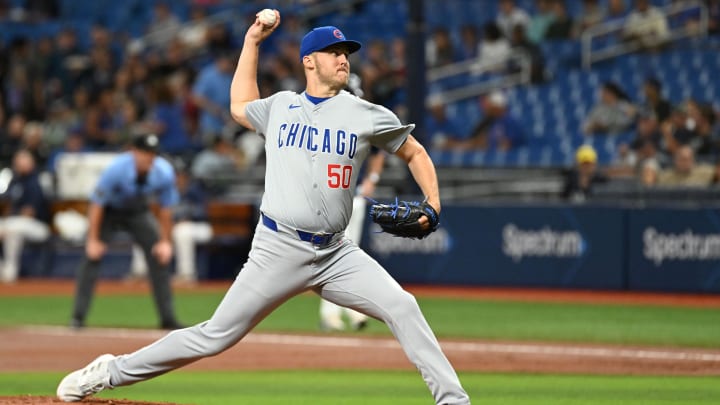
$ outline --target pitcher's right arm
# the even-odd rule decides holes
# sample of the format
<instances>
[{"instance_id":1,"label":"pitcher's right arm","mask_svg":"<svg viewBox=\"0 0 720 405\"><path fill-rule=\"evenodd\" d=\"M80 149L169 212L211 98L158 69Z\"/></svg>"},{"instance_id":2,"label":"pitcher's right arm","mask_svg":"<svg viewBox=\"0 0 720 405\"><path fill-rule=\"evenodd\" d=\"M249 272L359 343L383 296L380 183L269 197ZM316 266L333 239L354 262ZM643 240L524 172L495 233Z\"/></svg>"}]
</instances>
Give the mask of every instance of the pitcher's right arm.
<instances>
[{"instance_id":1,"label":"pitcher's right arm","mask_svg":"<svg viewBox=\"0 0 720 405\"><path fill-rule=\"evenodd\" d=\"M231 99L230 110L232 116L235 121L247 128L253 130L255 129L248 119L245 112L245 108L248 103L258 99L260 96L257 81L257 74L260 43L270 35L280 24L280 13L275 9L276 17L276 23L272 26L266 26L260 22L258 17L249 28L245 36L244 42L231 85L230 94Z\"/></svg>"}]
</instances>

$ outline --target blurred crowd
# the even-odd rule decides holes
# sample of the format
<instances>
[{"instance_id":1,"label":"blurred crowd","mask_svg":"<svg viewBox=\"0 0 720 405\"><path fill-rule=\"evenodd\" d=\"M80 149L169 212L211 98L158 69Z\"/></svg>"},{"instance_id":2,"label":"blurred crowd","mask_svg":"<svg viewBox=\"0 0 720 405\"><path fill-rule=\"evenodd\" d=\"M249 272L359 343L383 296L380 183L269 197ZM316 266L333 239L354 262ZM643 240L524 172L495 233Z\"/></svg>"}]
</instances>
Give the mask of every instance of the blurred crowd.
<instances>
[{"instance_id":1,"label":"blurred crowd","mask_svg":"<svg viewBox=\"0 0 720 405\"><path fill-rule=\"evenodd\" d=\"M227 168L230 162L238 173L263 158L260 138L246 135L229 117L229 88L242 39L232 26L246 27L255 16L248 13L244 22L208 19L208 9L216 0L193 0L188 15L184 19L174 13L171 1L158 0L151 5L151 19L140 38L112 31L100 23L93 24L86 38L69 25L53 36L33 37L16 36L0 47L0 167L9 167L14 154L20 149L30 150L38 167L53 173L59 154L77 151L116 151L124 149L133 135L152 132L160 136L163 151L197 176L213 177L212 167ZM565 0L535 0L533 10L524 9L512 0L498 0L498 14L451 31L446 27L432 27L426 41L426 66L433 68L476 58L485 61L504 61L512 51L522 51L531 56L533 82L545 81L544 56L538 46L544 41L575 39L597 24L622 18L626 20L625 39L642 41L648 32L661 41L667 28L662 14L646 0L582 0L580 13L570 14ZM672 163L675 153L687 145L700 160L712 159L718 152L718 112L708 100L663 100L662 82L648 77L642 94L632 98L616 83L604 83L598 91L598 100L579 130L590 136L634 130L637 138L618 150L619 159L612 174L641 173L644 167L664 168ZM440 97L429 97L426 132L434 147L482 150L508 150L525 145L527 136L519 118L511 115L507 96L498 91L480 96L480 117L469 117L473 125L461 129L448 117L446 104ZM393 109L401 118L405 117L406 43L402 37L366 41L361 54L352 60L359 84L356 90L369 100ZM259 76L261 97L282 90L301 91L304 87L302 67L297 60L299 41L312 23L290 12L284 13L281 28L264 46ZM59 16L58 0L25 0L23 9L11 8L8 0L0 0L0 20L52 21ZM710 32L717 32L720 13L720 0L704 0L710 12ZM202 151L219 160L219 164L194 164ZM349 13L361 12L366 3L352 3ZM645 32L638 31L637 26L652 27ZM646 45L653 47L663 45L657 41Z\"/></svg>"},{"instance_id":2,"label":"blurred crowd","mask_svg":"<svg viewBox=\"0 0 720 405\"><path fill-rule=\"evenodd\" d=\"M152 132L160 136L162 151L180 163L178 167L190 168L201 150L214 150L218 137L229 144L236 170L241 171L262 157L262 142L259 137L249 136L231 119L229 112L229 90L244 32L233 32L234 27L247 27L255 17L253 13L245 16L246 22L208 19L207 6L218 2L207 0L193 0L188 19L184 21L173 13L171 1L157 0L152 7L152 19L139 38L111 31L101 23L92 24L87 39L71 26L61 29L57 35L36 38L16 36L0 47L0 167L9 167L14 153L20 149L30 150L39 168L54 172L58 155L66 152L123 150L134 135ZM355 65L354 87L359 95L403 113L401 94L404 87L404 39L398 38L388 47L380 40L366 43L363 61ZM297 14L286 12L280 29L263 46L263 61L258 74L261 96L265 97L279 90L303 91L305 85L302 65L298 63L299 43L309 27ZM58 16L58 6L55 0L26 1L23 10L10 9L0 1L0 18L27 21L51 21ZM211 178L213 173L196 173Z\"/></svg>"},{"instance_id":3,"label":"blurred crowd","mask_svg":"<svg viewBox=\"0 0 720 405\"><path fill-rule=\"evenodd\" d=\"M588 143L592 137L611 137L630 132L634 134L630 142L619 144L615 161L608 167L599 168L597 153L590 145L583 145L576 152L576 167L568 172L564 196L572 199L578 196L587 197L594 184L606 182L616 178L633 178L646 187L665 186L707 186L720 182L720 124L717 100L701 100L695 99L669 100L664 98L663 83L654 77L647 76L643 84L641 94L629 95L619 83L608 81L598 85L596 101L578 128L569 130L586 136ZM427 60L429 67L440 67L478 57L483 61L491 60L502 66L512 52L527 52L533 61L532 80L537 83L545 80L543 55L539 46L543 41L576 40L587 30L603 22L619 21L619 41L636 41L640 51L654 52L664 49L669 31L667 18L652 2L645 0L582 0L580 13L574 16L569 14L565 0L536 0L533 10L525 10L513 0L498 0L498 15L481 26L464 25L456 35L443 26L434 30L427 44ZM499 90L480 96L479 104L482 117L468 131L458 127L448 116L448 111L440 96L429 97L426 128L437 149L508 151L526 145L527 134L520 117L511 115L507 97ZM707 0L710 34L717 34L720 21L720 1ZM683 26L693 27L699 22L696 12L681 16Z\"/></svg>"},{"instance_id":4,"label":"blurred crowd","mask_svg":"<svg viewBox=\"0 0 720 405\"><path fill-rule=\"evenodd\" d=\"M0 166L7 167L18 149L27 149L32 153L39 167L53 172L58 155L64 152L87 151L118 151L124 149L133 136L145 133L155 133L159 135L163 152L181 160L186 168L203 149L212 149L217 137L234 144L238 134L229 117L229 89L237 54L237 39L232 37L226 23L208 24L203 6L197 6L192 9L190 21L182 23L165 2L157 2L153 9L153 18L144 37L136 39L115 35L102 25L96 24L91 27L88 38L79 38L79 33L69 25L53 37L29 38L17 36L4 45L0 52ZM244 160L236 158L239 170Z\"/></svg>"}]
</instances>

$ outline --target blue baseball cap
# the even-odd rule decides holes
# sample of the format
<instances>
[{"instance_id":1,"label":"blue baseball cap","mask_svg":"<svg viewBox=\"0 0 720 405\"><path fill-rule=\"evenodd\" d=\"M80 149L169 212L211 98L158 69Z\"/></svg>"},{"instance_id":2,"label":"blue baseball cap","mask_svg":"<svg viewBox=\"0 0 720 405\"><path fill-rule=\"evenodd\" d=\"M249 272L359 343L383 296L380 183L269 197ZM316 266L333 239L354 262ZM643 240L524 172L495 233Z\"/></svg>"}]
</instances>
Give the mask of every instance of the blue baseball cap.
<instances>
[{"instance_id":1,"label":"blue baseball cap","mask_svg":"<svg viewBox=\"0 0 720 405\"><path fill-rule=\"evenodd\" d=\"M300 58L301 62L305 56L333 45L341 43L348 45L350 53L354 53L361 48L361 43L353 40L347 40L342 32L337 28L333 26L325 26L315 28L303 37L300 48Z\"/></svg>"}]
</instances>

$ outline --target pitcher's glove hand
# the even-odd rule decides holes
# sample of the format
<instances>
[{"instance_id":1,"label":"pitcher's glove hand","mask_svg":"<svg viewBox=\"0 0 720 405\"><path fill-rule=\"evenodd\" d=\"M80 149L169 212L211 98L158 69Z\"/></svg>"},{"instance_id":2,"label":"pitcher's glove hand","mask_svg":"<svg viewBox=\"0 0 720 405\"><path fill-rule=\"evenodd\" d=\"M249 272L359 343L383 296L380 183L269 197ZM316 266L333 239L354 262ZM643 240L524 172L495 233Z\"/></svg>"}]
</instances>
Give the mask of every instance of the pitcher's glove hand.
<instances>
[{"instance_id":1,"label":"pitcher's glove hand","mask_svg":"<svg viewBox=\"0 0 720 405\"><path fill-rule=\"evenodd\" d=\"M439 215L433 207L425 201L421 202L413 201L398 201L396 197L395 203L387 204L376 202L371 206L370 213L372 220L379 225L385 232L402 237L422 239L437 229L439 225ZM427 224L423 225L419 220L423 216L427 217Z\"/></svg>"}]
</instances>

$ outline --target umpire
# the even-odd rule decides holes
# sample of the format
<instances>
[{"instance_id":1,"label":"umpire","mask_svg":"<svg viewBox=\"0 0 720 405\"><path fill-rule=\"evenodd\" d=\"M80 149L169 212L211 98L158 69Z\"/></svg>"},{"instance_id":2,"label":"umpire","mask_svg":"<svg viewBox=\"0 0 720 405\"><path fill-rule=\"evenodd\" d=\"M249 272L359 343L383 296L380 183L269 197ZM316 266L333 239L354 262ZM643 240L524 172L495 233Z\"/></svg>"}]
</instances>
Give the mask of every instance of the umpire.
<instances>
[{"instance_id":1,"label":"umpire","mask_svg":"<svg viewBox=\"0 0 720 405\"><path fill-rule=\"evenodd\" d=\"M131 150L116 157L102 174L90 199L88 214L89 225L85 250L86 257L77 272L75 301L71 324L75 328L83 328L100 268L101 260L106 251L107 243L116 231L126 231L141 248L149 265L151 280L155 303L161 320L160 327L164 329L176 329L181 327L175 317L170 281L169 265L173 252L171 240L171 231L173 223L171 207L177 203L179 199L176 187L174 170L168 161L158 156L159 140L154 133L133 138ZM159 204L159 225L149 206L149 200L154 197Z\"/></svg>"}]
</instances>

